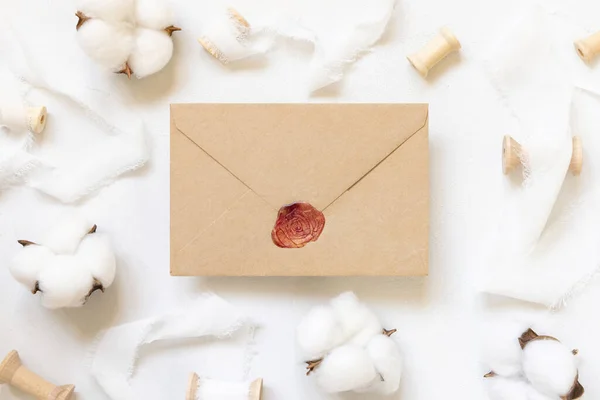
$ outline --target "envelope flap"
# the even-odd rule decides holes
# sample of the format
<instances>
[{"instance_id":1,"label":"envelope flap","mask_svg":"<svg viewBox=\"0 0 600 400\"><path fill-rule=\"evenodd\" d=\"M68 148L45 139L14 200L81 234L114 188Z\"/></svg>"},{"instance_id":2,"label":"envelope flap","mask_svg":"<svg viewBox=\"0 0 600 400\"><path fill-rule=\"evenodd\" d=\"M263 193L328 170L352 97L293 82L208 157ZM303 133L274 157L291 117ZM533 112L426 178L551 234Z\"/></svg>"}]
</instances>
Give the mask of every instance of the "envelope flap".
<instances>
[{"instance_id":1,"label":"envelope flap","mask_svg":"<svg viewBox=\"0 0 600 400\"><path fill-rule=\"evenodd\" d=\"M176 104L171 107L172 117L177 128L253 191L276 209L285 204L300 201L309 202L318 209L324 209L426 124L428 109L426 104Z\"/></svg>"}]
</instances>

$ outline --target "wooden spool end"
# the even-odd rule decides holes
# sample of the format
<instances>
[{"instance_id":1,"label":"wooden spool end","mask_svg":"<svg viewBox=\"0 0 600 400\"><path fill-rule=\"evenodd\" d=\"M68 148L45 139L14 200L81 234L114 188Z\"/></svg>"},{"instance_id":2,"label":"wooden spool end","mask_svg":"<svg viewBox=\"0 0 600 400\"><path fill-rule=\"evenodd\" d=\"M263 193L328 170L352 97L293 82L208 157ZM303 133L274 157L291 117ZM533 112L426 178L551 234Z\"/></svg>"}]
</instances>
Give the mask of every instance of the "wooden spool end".
<instances>
[{"instance_id":1,"label":"wooden spool end","mask_svg":"<svg viewBox=\"0 0 600 400\"><path fill-rule=\"evenodd\" d=\"M262 396L263 380L259 378L252 382L250 386L250 393L249 400L261 400Z\"/></svg>"},{"instance_id":2,"label":"wooden spool end","mask_svg":"<svg viewBox=\"0 0 600 400\"><path fill-rule=\"evenodd\" d=\"M582 60L587 63L591 62L600 52L600 31L588 37L580 40L579 40L574 43L577 53Z\"/></svg>"},{"instance_id":3,"label":"wooden spool end","mask_svg":"<svg viewBox=\"0 0 600 400\"><path fill-rule=\"evenodd\" d=\"M571 159L569 167L569 171L576 176L580 175L582 169L583 159L583 155L582 142L580 136L574 136L572 140L573 146L573 150Z\"/></svg>"},{"instance_id":4,"label":"wooden spool end","mask_svg":"<svg viewBox=\"0 0 600 400\"><path fill-rule=\"evenodd\" d=\"M461 43L448 27L443 27L438 34L427 43L422 49L415 53L408 56L407 58L409 61L422 77L426 77L431 69L448 55L454 51L458 51L461 47Z\"/></svg>"},{"instance_id":5,"label":"wooden spool end","mask_svg":"<svg viewBox=\"0 0 600 400\"><path fill-rule=\"evenodd\" d=\"M198 388L198 382L199 378L197 374L193 372L193 373L190 374L190 377L188 381L188 385L186 393L186 400L196 400L196 395Z\"/></svg>"},{"instance_id":6,"label":"wooden spool end","mask_svg":"<svg viewBox=\"0 0 600 400\"><path fill-rule=\"evenodd\" d=\"M0 384L10 384L16 372L22 365L20 358L17 351L14 350L8 353L8 354L0 364Z\"/></svg>"},{"instance_id":7,"label":"wooden spool end","mask_svg":"<svg viewBox=\"0 0 600 400\"><path fill-rule=\"evenodd\" d=\"M29 130L34 133L39 134L45 129L47 117L47 109L43 105L39 107L31 107L27 108L27 121Z\"/></svg>"},{"instance_id":8,"label":"wooden spool end","mask_svg":"<svg viewBox=\"0 0 600 400\"><path fill-rule=\"evenodd\" d=\"M505 135L503 139L502 154L502 163L503 173L506 175L521 164L521 159L522 149L520 144L509 135Z\"/></svg>"},{"instance_id":9,"label":"wooden spool end","mask_svg":"<svg viewBox=\"0 0 600 400\"><path fill-rule=\"evenodd\" d=\"M17 351L12 350L0 364L0 383L11 385L31 395L40 400L46 400L50 399L57 400L72 400L75 389L75 385L69 385L57 386L45 380L28 369L23 365Z\"/></svg>"}]
</instances>

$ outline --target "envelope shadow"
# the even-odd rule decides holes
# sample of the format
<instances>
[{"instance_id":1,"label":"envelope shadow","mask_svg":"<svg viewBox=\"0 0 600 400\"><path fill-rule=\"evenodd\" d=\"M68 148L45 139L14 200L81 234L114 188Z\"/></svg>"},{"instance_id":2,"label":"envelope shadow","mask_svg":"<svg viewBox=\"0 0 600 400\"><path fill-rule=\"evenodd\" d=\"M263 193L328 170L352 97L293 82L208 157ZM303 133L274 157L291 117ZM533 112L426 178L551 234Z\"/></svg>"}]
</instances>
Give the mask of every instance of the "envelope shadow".
<instances>
[{"instance_id":1,"label":"envelope shadow","mask_svg":"<svg viewBox=\"0 0 600 400\"><path fill-rule=\"evenodd\" d=\"M404 305L419 306L426 304L428 300L428 277L245 277L206 277L194 281L194 285L201 290L210 290L227 297L228 293L259 298L274 295L328 299L346 291L353 291L362 299L368 302L381 300L392 301L400 306Z\"/></svg>"}]
</instances>

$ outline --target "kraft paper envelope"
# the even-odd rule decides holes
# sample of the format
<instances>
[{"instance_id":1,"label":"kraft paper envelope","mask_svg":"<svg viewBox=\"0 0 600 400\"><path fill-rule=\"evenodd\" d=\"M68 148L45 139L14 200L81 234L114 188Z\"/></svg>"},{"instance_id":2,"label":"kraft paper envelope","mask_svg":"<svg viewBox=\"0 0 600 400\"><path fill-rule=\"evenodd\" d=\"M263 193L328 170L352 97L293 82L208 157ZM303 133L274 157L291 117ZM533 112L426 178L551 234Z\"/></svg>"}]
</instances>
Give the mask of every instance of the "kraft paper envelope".
<instances>
[{"instance_id":1,"label":"kraft paper envelope","mask_svg":"<svg viewBox=\"0 0 600 400\"><path fill-rule=\"evenodd\" d=\"M427 275L428 269L429 180L428 175L428 106L424 104L173 104L171 110L171 275L244 276L382 276ZM300 248L280 248L273 242L272 233L280 208L296 202L308 203L323 213L325 224L319 237ZM291 234L304 231L295 215L290 221Z\"/></svg>"}]
</instances>

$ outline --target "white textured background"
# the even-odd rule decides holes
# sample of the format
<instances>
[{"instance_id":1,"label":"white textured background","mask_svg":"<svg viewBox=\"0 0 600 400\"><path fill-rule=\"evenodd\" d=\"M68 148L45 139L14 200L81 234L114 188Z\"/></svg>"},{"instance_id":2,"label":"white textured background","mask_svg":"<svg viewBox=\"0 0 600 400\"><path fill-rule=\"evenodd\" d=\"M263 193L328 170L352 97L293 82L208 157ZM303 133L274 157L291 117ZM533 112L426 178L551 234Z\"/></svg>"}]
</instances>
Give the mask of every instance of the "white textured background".
<instances>
[{"instance_id":1,"label":"white textured background","mask_svg":"<svg viewBox=\"0 0 600 400\"><path fill-rule=\"evenodd\" d=\"M73 0L0 0L0 17L18 27L48 73L62 80L72 76L86 83L83 89L106 100L117 99L145 121L152 138L153 156L146 169L127 176L80 206L92 214L101 230L112 234L119 256L118 280L105 295L95 294L83 309L52 312L40 308L38 300L11 279L5 265L18 249L17 239L32 239L67 208L24 187L0 194L0 356L16 347L29 367L56 383L76 383L80 399L106 399L84 369L87 351L99 329L170 310L205 290L213 290L248 313L262 325L250 350L256 352L250 373L266 380L265 400L317 400L331 398L320 394L295 358L294 329L305 310L343 290L353 290L379 313L386 326L399 329L396 337L406 356L405 373L397 399L420 400L455 399L486 399L478 353L479 324L484 314L503 309L522 311L526 305L489 298L476 292L474 276L483 263L485 241L498 210L501 187L500 148L502 135L517 129L483 72L480 60L498 32L532 2L520 0L487 1L473 0L399 0L389 29L375 49L350 68L343 82L309 98L306 83L311 47L283 41L265 59L249 61L226 69L209 57L196 42L194 32L202 21L203 1L175 1L181 33L175 33L176 55L165 71L139 82L103 72L84 56L74 40L75 8ZM168 273L169 203L169 102L304 102L430 102L431 208L430 276L426 278L386 279L326 279L302 278L231 279L171 278ZM141 399L183 399L188 372L194 370L213 377L233 380L243 378L244 336L219 344L194 340L147 347L133 381ZM600 281L566 309L552 316L546 324L550 333L582 351L580 379L587 391L586 399L600 399L600 321L596 304L600 304ZM460 56L454 55L437 68L426 82L409 66L404 55L420 47L441 24L451 27L464 45ZM575 37L600 29L600 3L595 0L551 1L542 3L555 17L572 26ZM301 13L318 12L318 0L250 0L244 6L255 14L268 10L289 8ZM565 47L564 56L573 60L579 77L600 86L600 62L592 69L578 63L574 49ZM22 394L1 387L0 400L24 398ZM46 131L52 133L52 118L70 118L54 108ZM370 400L378 397L347 395L340 398ZM75 120L72 134L86 127ZM333 18L344 18L343 6Z\"/></svg>"}]
</instances>

